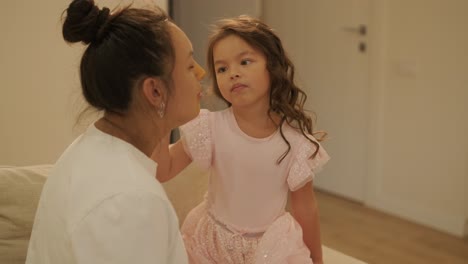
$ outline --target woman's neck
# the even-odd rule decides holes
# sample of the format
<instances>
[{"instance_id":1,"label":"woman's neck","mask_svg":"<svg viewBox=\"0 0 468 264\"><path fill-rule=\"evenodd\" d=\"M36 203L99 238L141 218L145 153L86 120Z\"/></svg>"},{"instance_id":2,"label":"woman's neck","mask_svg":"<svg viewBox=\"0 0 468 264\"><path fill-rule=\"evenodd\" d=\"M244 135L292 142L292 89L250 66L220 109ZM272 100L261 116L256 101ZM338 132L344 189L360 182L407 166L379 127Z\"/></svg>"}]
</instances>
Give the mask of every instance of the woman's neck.
<instances>
[{"instance_id":1,"label":"woman's neck","mask_svg":"<svg viewBox=\"0 0 468 264\"><path fill-rule=\"evenodd\" d=\"M147 124L152 120L142 120L130 114L123 116L109 113L105 113L103 117L96 122L96 127L102 131L129 143L149 157L150 157L156 145L161 139L162 132L156 130L158 130L156 125L152 126Z\"/></svg>"}]
</instances>

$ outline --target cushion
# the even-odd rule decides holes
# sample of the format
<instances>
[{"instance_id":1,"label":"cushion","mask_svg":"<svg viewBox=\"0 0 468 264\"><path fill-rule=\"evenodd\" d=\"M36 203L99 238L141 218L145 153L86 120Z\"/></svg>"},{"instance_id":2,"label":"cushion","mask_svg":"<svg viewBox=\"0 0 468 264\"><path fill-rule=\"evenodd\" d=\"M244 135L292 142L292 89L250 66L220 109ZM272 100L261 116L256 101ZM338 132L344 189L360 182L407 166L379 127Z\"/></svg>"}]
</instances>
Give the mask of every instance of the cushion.
<instances>
[{"instance_id":1,"label":"cushion","mask_svg":"<svg viewBox=\"0 0 468 264\"><path fill-rule=\"evenodd\" d=\"M29 240L36 210L42 188L50 169L53 165L42 165L40 166L18 167L0 167L0 263L5 263L14 264L25 263L25 259Z\"/></svg>"}]
</instances>

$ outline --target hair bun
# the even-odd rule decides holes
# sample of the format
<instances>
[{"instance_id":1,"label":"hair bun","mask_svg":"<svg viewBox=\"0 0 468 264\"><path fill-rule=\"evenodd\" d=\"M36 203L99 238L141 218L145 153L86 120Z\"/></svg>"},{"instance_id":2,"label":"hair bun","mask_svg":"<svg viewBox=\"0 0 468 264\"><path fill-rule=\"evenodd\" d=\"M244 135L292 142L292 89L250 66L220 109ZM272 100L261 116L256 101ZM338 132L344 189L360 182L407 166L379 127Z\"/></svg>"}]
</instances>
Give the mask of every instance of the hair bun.
<instances>
[{"instance_id":1,"label":"hair bun","mask_svg":"<svg viewBox=\"0 0 468 264\"><path fill-rule=\"evenodd\" d=\"M67 15L63 25L62 33L65 40L72 43L79 42L81 41L87 44L100 39L102 35L102 27L108 19L110 12L109 8L104 8L101 10L95 5L94 0L74 0L69 6L66 11Z\"/></svg>"}]
</instances>

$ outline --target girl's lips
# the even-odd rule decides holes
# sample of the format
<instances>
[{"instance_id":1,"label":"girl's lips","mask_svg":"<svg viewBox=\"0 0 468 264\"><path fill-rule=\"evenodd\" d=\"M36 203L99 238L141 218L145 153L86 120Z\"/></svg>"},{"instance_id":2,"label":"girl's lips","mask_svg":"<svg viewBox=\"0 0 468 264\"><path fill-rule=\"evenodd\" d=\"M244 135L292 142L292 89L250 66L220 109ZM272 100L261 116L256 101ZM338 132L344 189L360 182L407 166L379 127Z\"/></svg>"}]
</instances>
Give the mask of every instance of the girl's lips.
<instances>
[{"instance_id":1,"label":"girl's lips","mask_svg":"<svg viewBox=\"0 0 468 264\"><path fill-rule=\"evenodd\" d=\"M236 92L241 90L247 87L246 85L242 84L234 84L231 89L231 92Z\"/></svg>"}]
</instances>

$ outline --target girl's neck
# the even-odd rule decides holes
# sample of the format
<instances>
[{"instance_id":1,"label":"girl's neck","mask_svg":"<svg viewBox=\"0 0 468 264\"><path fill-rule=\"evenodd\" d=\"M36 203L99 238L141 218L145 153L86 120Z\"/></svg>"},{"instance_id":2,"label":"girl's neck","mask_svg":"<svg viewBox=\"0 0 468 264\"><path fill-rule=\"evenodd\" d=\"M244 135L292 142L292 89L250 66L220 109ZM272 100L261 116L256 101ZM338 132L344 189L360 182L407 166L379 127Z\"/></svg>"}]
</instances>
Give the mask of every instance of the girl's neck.
<instances>
[{"instance_id":1,"label":"girl's neck","mask_svg":"<svg viewBox=\"0 0 468 264\"><path fill-rule=\"evenodd\" d=\"M278 128L280 117L276 114L272 112L270 117L268 114L268 107L262 107L257 105L253 107L232 107L233 114L240 129L246 134L252 137L258 138L262 138L267 137L274 133Z\"/></svg>"}]
</instances>

